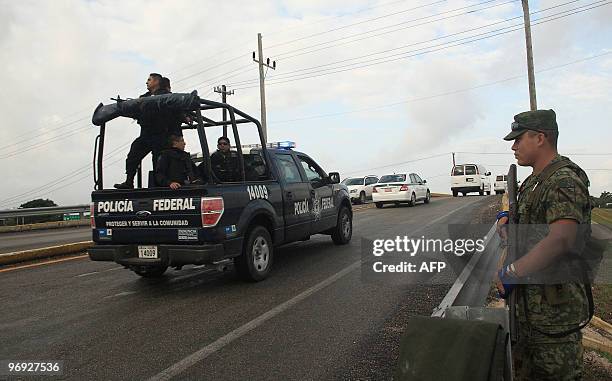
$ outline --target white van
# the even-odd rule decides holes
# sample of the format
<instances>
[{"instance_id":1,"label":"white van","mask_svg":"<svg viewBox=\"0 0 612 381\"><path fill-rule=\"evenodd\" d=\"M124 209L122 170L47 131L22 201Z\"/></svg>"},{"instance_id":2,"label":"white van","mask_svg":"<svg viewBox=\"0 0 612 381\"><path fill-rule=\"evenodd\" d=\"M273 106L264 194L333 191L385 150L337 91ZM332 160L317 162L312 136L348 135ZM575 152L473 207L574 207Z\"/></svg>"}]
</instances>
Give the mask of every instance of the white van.
<instances>
[{"instance_id":1,"label":"white van","mask_svg":"<svg viewBox=\"0 0 612 381\"><path fill-rule=\"evenodd\" d=\"M485 167L479 164L457 164L452 168L451 175L451 190L454 197L457 197L460 192L464 196L472 192L478 192L481 196L486 192L487 196L491 194L491 184L488 177L491 173L486 171Z\"/></svg>"},{"instance_id":2,"label":"white van","mask_svg":"<svg viewBox=\"0 0 612 381\"><path fill-rule=\"evenodd\" d=\"M501 174L496 176L496 179L494 183L494 190L496 194L502 194L506 192L507 188L507 175L506 175Z\"/></svg>"}]
</instances>

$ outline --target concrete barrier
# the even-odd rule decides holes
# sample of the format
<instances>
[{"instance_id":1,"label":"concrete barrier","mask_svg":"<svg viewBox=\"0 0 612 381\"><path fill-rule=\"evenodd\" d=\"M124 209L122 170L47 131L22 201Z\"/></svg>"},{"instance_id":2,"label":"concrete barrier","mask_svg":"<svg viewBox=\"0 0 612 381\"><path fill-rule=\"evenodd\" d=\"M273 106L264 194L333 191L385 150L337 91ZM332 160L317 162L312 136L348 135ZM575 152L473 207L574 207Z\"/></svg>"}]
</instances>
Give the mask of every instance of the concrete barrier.
<instances>
[{"instance_id":1,"label":"concrete barrier","mask_svg":"<svg viewBox=\"0 0 612 381\"><path fill-rule=\"evenodd\" d=\"M0 265L4 265L17 263L32 260L81 252L93 246L93 242L89 241L83 241L85 242L80 242L55 246L43 248L0 254Z\"/></svg>"},{"instance_id":2,"label":"concrete barrier","mask_svg":"<svg viewBox=\"0 0 612 381\"><path fill-rule=\"evenodd\" d=\"M80 219L82 220L62 221L50 222L42 223L21 225L7 226L0 226L0 233L20 232L27 231L39 230L50 229L56 229L70 227L82 226L86 226L90 224L90 219Z\"/></svg>"}]
</instances>

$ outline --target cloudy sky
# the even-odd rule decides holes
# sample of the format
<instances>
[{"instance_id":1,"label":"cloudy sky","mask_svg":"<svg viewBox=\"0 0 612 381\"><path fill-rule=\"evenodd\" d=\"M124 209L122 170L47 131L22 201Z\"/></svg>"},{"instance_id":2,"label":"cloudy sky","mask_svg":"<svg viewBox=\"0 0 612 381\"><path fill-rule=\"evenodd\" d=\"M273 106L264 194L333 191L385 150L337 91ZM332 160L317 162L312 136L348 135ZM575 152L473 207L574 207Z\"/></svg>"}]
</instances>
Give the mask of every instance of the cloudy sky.
<instances>
[{"instance_id":1,"label":"cloudy sky","mask_svg":"<svg viewBox=\"0 0 612 381\"><path fill-rule=\"evenodd\" d=\"M236 91L227 101L259 119L258 69L250 55L257 47L257 32L262 33L265 56L277 61L277 69L267 71L268 140L293 140L328 171L339 171L342 177L413 170L429 181L432 191L448 193L453 151L458 162L478 162L495 174L504 173L513 161L509 143L500 140L508 131L513 114L529 109L521 1L497 0L391 0L369 1L342 0L238 1L18 1L0 0L0 55L5 96L0 105L0 170L4 179L0 194L0 209L12 208L34 198L49 198L61 205L88 203L93 185L91 166L96 129L90 123L92 111L99 102L109 103L112 96L135 97L144 92L148 72L159 72L171 78L174 92L197 90L200 95L219 100L212 87L223 84ZM593 195L612 190L612 109L609 102L612 95L612 4L608 1L531 0L538 107L555 109L560 127L559 149L588 171ZM131 142L139 133L139 126L127 119L108 123L105 186L124 180L124 160ZM189 151L199 151L193 135L186 134ZM518 176L525 178L531 170L521 169Z\"/></svg>"}]
</instances>

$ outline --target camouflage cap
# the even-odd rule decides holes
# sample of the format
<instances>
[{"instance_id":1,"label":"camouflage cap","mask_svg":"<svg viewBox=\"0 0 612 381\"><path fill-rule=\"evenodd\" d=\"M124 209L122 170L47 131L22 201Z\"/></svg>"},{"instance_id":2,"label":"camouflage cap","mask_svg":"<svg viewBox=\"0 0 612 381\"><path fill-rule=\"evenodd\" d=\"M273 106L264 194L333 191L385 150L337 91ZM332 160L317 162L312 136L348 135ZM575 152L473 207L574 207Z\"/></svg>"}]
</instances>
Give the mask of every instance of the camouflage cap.
<instances>
[{"instance_id":1,"label":"camouflage cap","mask_svg":"<svg viewBox=\"0 0 612 381\"><path fill-rule=\"evenodd\" d=\"M514 116L514 121L511 125L512 131L503 139L508 141L513 140L528 130L539 131L539 132L558 131L558 127L556 121L556 113L552 110L537 110L533 111L529 111L520 113Z\"/></svg>"}]
</instances>

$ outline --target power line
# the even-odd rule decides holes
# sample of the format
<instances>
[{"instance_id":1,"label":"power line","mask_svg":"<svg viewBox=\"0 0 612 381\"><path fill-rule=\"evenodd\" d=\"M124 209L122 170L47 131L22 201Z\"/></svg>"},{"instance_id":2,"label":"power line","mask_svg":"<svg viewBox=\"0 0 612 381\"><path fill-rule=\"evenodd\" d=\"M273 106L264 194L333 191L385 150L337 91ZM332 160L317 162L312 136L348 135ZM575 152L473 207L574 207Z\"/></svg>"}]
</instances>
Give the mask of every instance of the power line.
<instances>
[{"instance_id":1,"label":"power line","mask_svg":"<svg viewBox=\"0 0 612 381\"><path fill-rule=\"evenodd\" d=\"M61 135L52 137L48 139L36 143L29 146L20 147L2 156L0 156L0 160L10 158L30 151L67 138L81 133L87 130L92 131L94 130L90 126L84 126L67 132Z\"/></svg>"},{"instance_id":2,"label":"power line","mask_svg":"<svg viewBox=\"0 0 612 381\"><path fill-rule=\"evenodd\" d=\"M0 201L0 204L5 204L10 203L19 198L36 193L40 190L55 186L56 185L67 179L85 172L91 170L91 163L86 165L78 168L62 176L40 186L34 188L27 191L14 196L9 197ZM103 156L108 159L115 156L120 153L120 151L130 145L131 143L128 142L110 151Z\"/></svg>"},{"instance_id":3,"label":"power line","mask_svg":"<svg viewBox=\"0 0 612 381\"><path fill-rule=\"evenodd\" d=\"M437 51L443 49L436 49L432 51L426 51L419 54L404 56L409 53L417 52L437 47L448 48L485 39L483 38L473 39L479 36L486 36L485 38L490 38L504 33L500 33L489 36L485 35L505 30L511 28L516 28L505 33L522 30L522 23L509 26L455 40L434 45L385 56L368 61L360 62L319 70L315 70L321 66L326 66L376 55L391 51L435 41L441 39L488 27L500 23L510 21L517 18L521 18L523 16L518 16L499 22L474 28L440 37L374 53L369 54L339 61L333 63L320 65L296 70L270 78L272 82L276 77L277 81L272 83L279 83L280 80L285 80L295 78L312 74L322 73L326 71L336 70L362 64L366 62L372 62L367 65L356 67L350 70L378 64L372 61L384 61L379 63L384 63ZM540 24L545 22L554 21L553 17L579 9L597 3L603 2L599 1L585 6L579 7L543 17L538 20ZM292 75L287 74L310 70L312 72ZM446 45L462 41L466 42L448 46ZM390 60L388 58L400 56L399 58ZM238 83L232 83L233 87L239 85ZM567 14L562 17L570 16L572 14ZM585 11L590 9L583 9L580 11ZM602 6L608 4L608 3L599 5ZM247 84L247 80L242 83ZM256 81L250 80L254 83Z\"/></svg>"},{"instance_id":4,"label":"power line","mask_svg":"<svg viewBox=\"0 0 612 381\"><path fill-rule=\"evenodd\" d=\"M408 103L432 99L445 96L454 95L459 93L466 92L518 79L524 78L526 75L519 75L510 77L495 81L486 83L471 87L436 94L422 97L407 99L401 101L360 109L333 113L314 115L291 119L275 121L271 121L270 124L276 124L291 123L293 122L339 116L354 113L367 112L394 107ZM553 66L536 71L536 73L541 73L569 66L575 64L602 57L607 55L612 54L612 50L604 53L588 57L562 64Z\"/></svg>"},{"instance_id":5,"label":"power line","mask_svg":"<svg viewBox=\"0 0 612 381\"><path fill-rule=\"evenodd\" d=\"M470 8L476 6L487 4L498 0L489 0L480 3L464 7L457 8L431 15L425 16L378 28L363 32L361 32L335 39L315 44L279 54L280 59L289 54L303 51L312 48L352 38L402 25L409 24L416 21L426 20L438 16ZM364 39L371 38L399 31L450 19L463 16L513 3L519 0L511 0L502 3L496 4L454 15L444 17L428 21L418 24L412 25L366 37L350 41L348 43L359 41ZM296 54L283 58L285 59L289 59L316 51L327 49L328 47L318 49L313 51ZM330 47L340 46L346 44L345 42L341 44L334 45Z\"/></svg>"},{"instance_id":6,"label":"power line","mask_svg":"<svg viewBox=\"0 0 612 381\"><path fill-rule=\"evenodd\" d=\"M445 0L441 1L437 1L423 5L391 13L373 18L338 27L325 31L316 33L273 45L269 47L272 48L282 46L307 39L325 34L344 29L354 26L378 20L384 18L389 17L408 12L415 10L420 9L445 2ZM498 0L486 0L485 2L492 2Z\"/></svg>"},{"instance_id":7,"label":"power line","mask_svg":"<svg viewBox=\"0 0 612 381\"><path fill-rule=\"evenodd\" d=\"M345 172L346 175L354 173L371 171L372 170L384 168L392 166L401 165L426 160L443 156L448 155L451 153L449 152L444 152L446 153L442 153L429 156L410 160L402 162L394 163L377 167L370 168L356 171Z\"/></svg>"},{"instance_id":8,"label":"power line","mask_svg":"<svg viewBox=\"0 0 612 381\"><path fill-rule=\"evenodd\" d=\"M336 64L383 53L389 51L397 50L402 48L421 44L468 32L474 30L481 29L488 26L486 25L481 27L467 30L459 33L455 33L440 37L407 45L374 53L334 62L285 72L276 76L271 76L271 80L275 78L283 77L293 73L310 70L311 69ZM339 46L395 32L401 30L416 27L433 23L450 18L461 16L477 12L483 10L514 2L518 0L513 0L508 2L481 9L474 10L460 14L429 21L399 29L361 38L338 44L298 54L284 58L286 59L323 50L330 48ZM435 15L423 17L418 19L408 21L400 24L408 23L417 20L430 18L434 16L443 14L466 8L462 7L453 10L440 13ZM357 34L330 41L317 44L309 47L317 46L365 34L363 33ZM231 84L237 86L257 81L257 79L252 79ZM522 17L518 16L510 19L488 25L489 26ZM293 52L280 53L280 56ZM389 28L384 27L373 31ZM308 47L299 50L307 49Z\"/></svg>"},{"instance_id":9,"label":"power line","mask_svg":"<svg viewBox=\"0 0 612 381\"><path fill-rule=\"evenodd\" d=\"M348 68L343 69L335 68L325 69L318 71L314 71L308 75L304 74L287 77L281 80L275 82L271 80L270 85L279 84L329 75L377 65L423 55L479 41L521 30L522 26L514 29L501 32L467 41L460 42L452 45L447 45L454 42L468 39L465 38L433 46L441 46L433 50L431 47L412 50L417 51L425 49L432 49L427 51L406 55L405 54L412 52L410 51L376 59L378 62L364 64L362 63L357 63L341 66ZM594 6L557 17L547 16L540 19L550 18L550 19L531 24L538 25L550 22L567 17L593 9L610 4L611 2L606 3ZM241 90L253 88L256 86L248 86L244 87L237 87L236 90ZM400 57L389 59L385 58L401 55ZM361 66L348 67L354 65L359 65ZM571 11L566 11L561 13L566 13ZM492 33L487 31L485 34ZM499 30L507 29L506 27Z\"/></svg>"},{"instance_id":10,"label":"power line","mask_svg":"<svg viewBox=\"0 0 612 381\"><path fill-rule=\"evenodd\" d=\"M327 66L359 59L381 54L431 42L451 37L486 28L511 21L517 19L521 19L523 16L516 16L510 18L489 24L484 25L449 34L431 39L417 42L409 44L364 55L320 65L311 67L304 68L283 73L282 75L304 71L318 67ZM532 13L534 14L546 11L573 3L580 0L575 0L540 10ZM491 31L486 33L491 33L495 31L499 31L513 26L504 28ZM471 36L474 37L485 34L484 33ZM416 26L418 26L430 23L431 22L419 24ZM358 40L350 41L351 42L359 41L366 38L363 38ZM514 26L522 26L522 21L521 23ZM468 12L471 13L475 12L480 10ZM454 41L460 41L459 39Z\"/></svg>"}]
</instances>

